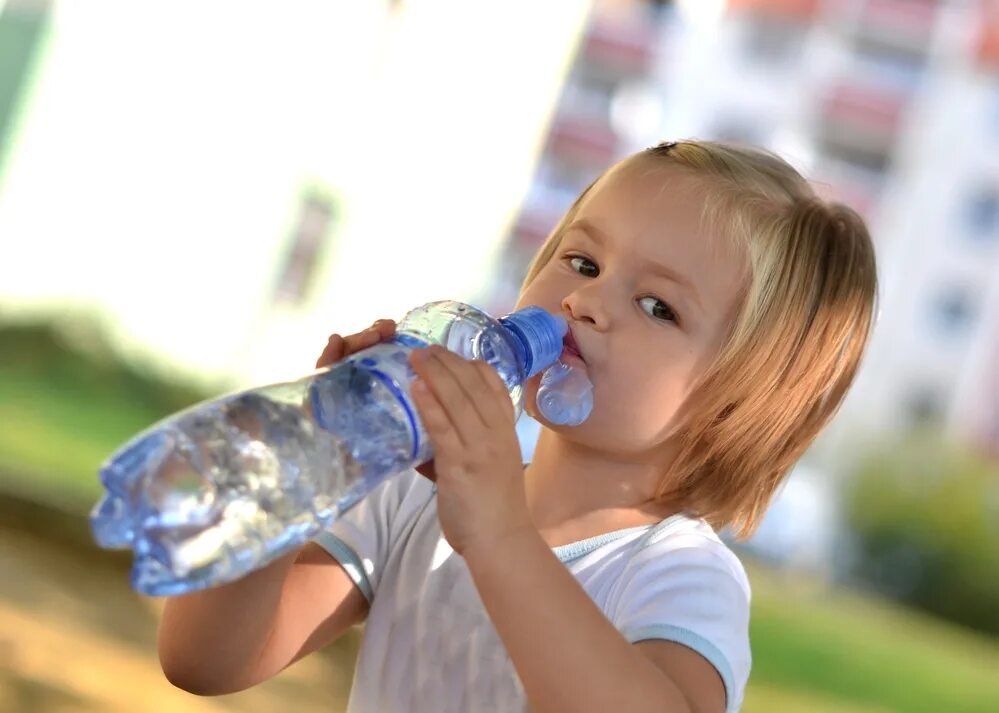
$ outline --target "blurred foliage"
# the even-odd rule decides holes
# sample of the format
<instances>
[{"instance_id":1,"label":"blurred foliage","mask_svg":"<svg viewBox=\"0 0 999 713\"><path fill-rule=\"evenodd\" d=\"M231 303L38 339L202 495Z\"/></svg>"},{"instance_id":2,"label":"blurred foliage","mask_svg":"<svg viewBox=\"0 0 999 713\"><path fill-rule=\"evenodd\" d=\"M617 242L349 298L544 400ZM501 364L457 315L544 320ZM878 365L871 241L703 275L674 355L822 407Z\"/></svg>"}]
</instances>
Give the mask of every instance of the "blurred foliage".
<instances>
[{"instance_id":1,"label":"blurred foliage","mask_svg":"<svg viewBox=\"0 0 999 713\"><path fill-rule=\"evenodd\" d=\"M54 323L0 324L0 460L0 485L8 489L29 490L31 495L79 509L100 492L96 473L102 461L122 442L159 419L210 396L201 386L163 379L127 364L111 349L97 324L77 321L69 332Z\"/></svg>"},{"instance_id":2,"label":"blurred foliage","mask_svg":"<svg viewBox=\"0 0 999 713\"><path fill-rule=\"evenodd\" d=\"M973 713L999 710L999 647L995 639L886 600L841 587L828 588L805 573L769 569L750 559L744 559L753 590L750 630L753 658L750 682L746 697L745 713L761 711L868 711L906 711L911 713L960 712Z\"/></svg>"},{"instance_id":3,"label":"blurred foliage","mask_svg":"<svg viewBox=\"0 0 999 713\"><path fill-rule=\"evenodd\" d=\"M938 432L922 432L869 453L861 462L844 492L844 505L848 523L856 538L857 549L853 575L889 595L946 619L993 634L999 634L999 507L999 467L995 462L946 441Z\"/></svg>"},{"instance_id":4,"label":"blurred foliage","mask_svg":"<svg viewBox=\"0 0 999 713\"><path fill-rule=\"evenodd\" d=\"M0 326L0 361L6 370L45 379L55 387L63 389L70 395L88 399L99 393L111 392L160 412L172 412L204 396L198 389L180 382L166 382L131 366L115 357L108 346L85 349L75 345L62 334L53 323ZM104 340L94 326L88 336L90 341Z\"/></svg>"}]
</instances>

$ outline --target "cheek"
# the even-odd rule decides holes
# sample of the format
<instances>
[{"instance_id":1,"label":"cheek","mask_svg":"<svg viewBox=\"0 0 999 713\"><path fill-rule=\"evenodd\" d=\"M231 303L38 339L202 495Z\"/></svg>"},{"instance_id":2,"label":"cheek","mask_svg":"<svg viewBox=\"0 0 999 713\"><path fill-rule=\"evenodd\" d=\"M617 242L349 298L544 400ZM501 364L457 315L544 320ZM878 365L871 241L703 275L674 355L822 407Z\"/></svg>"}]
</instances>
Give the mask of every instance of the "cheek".
<instances>
[{"instance_id":1,"label":"cheek","mask_svg":"<svg viewBox=\"0 0 999 713\"><path fill-rule=\"evenodd\" d=\"M619 384L607 384L607 391L613 389L613 393L600 394L618 419L624 422L639 424L647 422L658 415L675 410L682 395L682 388L675 378L661 377L654 379L623 379Z\"/></svg>"},{"instance_id":2,"label":"cheek","mask_svg":"<svg viewBox=\"0 0 999 713\"><path fill-rule=\"evenodd\" d=\"M658 372L646 371L646 378L638 378L639 371L619 372L614 379L600 382L595 387L595 410L600 412L600 421L604 426L617 432L629 440L644 441L655 438L663 433L663 429L671 424L684 399L687 383L683 370L666 369L659 365Z\"/></svg>"},{"instance_id":3,"label":"cheek","mask_svg":"<svg viewBox=\"0 0 999 713\"><path fill-rule=\"evenodd\" d=\"M516 307L519 308L530 304L532 297L537 291L539 283L537 277L526 288L521 291L518 297Z\"/></svg>"},{"instance_id":4,"label":"cheek","mask_svg":"<svg viewBox=\"0 0 999 713\"><path fill-rule=\"evenodd\" d=\"M518 297L515 308L518 309L535 304L551 311L558 311L567 288L550 271L553 267L549 263L534 280Z\"/></svg>"}]
</instances>

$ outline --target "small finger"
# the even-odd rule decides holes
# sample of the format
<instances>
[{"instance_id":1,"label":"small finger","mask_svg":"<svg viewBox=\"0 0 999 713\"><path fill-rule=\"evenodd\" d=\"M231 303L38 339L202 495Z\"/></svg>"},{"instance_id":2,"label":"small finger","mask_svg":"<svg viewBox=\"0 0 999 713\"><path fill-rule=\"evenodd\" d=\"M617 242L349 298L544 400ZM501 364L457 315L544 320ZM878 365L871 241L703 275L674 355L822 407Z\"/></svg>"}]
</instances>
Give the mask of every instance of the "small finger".
<instances>
[{"instance_id":1,"label":"small finger","mask_svg":"<svg viewBox=\"0 0 999 713\"><path fill-rule=\"evenodd\" d=\"M507 420L516 421L516 416L512 400L508 389L502 378L494 367L483 361L476 361L475 363L482 372L483 378L486 382L489 388L498 400L503 404L502 411Z\"/></svg>"},{"instance_id":2,"label":"small finger","mask_svg":"<svg viewBox=\"0 0 999 713\"><path fill-rule=\"evenodd\" d=\"M343 357L343 338L338 334L334 334L329 337L328 342L316 364L316 368L322 368L332 364L339 360Z\"/></svg>"},{"instance_id":3,"label":"small finger","mask_svg":"<svg viewBox=\"0 0 999 713\"><path fill-rule=\"evenodd\" d=\"M397 326L394 320L390 319L380 319L375 322L373 326L382 338L383 339L393 336L396 330Z\"/></svg>"},{"instance_id":4,"label":"small finger","mask_svg":"<svg viewBox=\"0 0 999 713\"><path fill-rule=\"evenodd\" d=\"M488 380L490 370L495 373L494 369L484 362L467 360L447 350L441 350L436 353L442 366L450 373L454 381L466 397L472 409L483 425L497 425L497 416L502 419L504 412L497 409L496 394Z\"/></svg>"},{"instance_id":5,"label":"small finger","mask_svg":"<svg viewBox=\"0 0 999 713\"><path fill-rule=\"evenodd\" d=\"M373 326L363 331L352 335L346 338L345 345L345 356L348 356L368 347L372 346L380 341L381 337L377 330Z\"/></svg>"},{"instance_id":6,"label":"small finger","mask_svg":"<svg viewBox=\"0 0 999 713\"><path fill-rule=\"evenodd\" d=\"M438 457L443 453L450 452L454 453L463 448L461 440L457 431L452 423L449 415L431 389L423 379L417 378L412 382L411 391L422 423L433 443L435 452Z\"/></svg>"},{"instance_id":7,"label":"small finger","mask_svg":"<svg viewBox=\"0 0 999 713\"><path fill-rule=\"evenodd\" d=\"M432 393L440 407L446 414L462 443L470 446L474 443L477 432L486 425L461 382L461 376L456 376L444 362L450 359L442 348L435 346L422 350L414 350L413 369L421 380L425 379L426 386Z\"/></svg>"}]
</instances>

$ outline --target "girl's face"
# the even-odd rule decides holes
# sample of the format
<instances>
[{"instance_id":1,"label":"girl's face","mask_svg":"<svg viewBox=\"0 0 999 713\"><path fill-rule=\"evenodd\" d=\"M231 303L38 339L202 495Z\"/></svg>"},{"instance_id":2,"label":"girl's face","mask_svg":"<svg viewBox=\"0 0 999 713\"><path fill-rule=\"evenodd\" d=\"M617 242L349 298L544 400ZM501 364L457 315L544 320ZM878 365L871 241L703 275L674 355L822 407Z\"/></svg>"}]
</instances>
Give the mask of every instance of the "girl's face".
<instances>
[{"instance_id":1,"label":"girl's face","mask_svg":"<svg viewBox=\"0 0 999 713\"><path fill-rule=\"evenodd\" d=\"M704 191L689 174L640 157L615 167L586 195L553 256L519 298L517 308L533 304L565 317L594 388L594 408L588 420L577 427L553 426L539 414L535 401L540 374L530 380L525 390L525 410L537 420L573 441L606 452L655 462L658 446L664 444L677 424L675 417L696 378L705 370L717 352L738 307L739 296L747 277L745 258L720 236L710 234L700 225Z\"/></svg>"}]
</instances>

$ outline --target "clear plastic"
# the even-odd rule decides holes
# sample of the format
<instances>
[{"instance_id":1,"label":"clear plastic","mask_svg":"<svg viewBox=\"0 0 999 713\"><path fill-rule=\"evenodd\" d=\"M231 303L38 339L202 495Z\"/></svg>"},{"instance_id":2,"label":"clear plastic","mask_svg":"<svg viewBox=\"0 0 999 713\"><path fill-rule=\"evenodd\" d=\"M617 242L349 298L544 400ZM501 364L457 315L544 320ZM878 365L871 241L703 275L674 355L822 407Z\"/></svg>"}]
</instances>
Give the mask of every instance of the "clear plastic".
<instances>
[{"instance_id":1,"label":"clear plastic","mask_svg":"<svg viewBox=\"0 0 999 713\"><path fill-rule=\"evenodd\" d=\"M562 351L565 320L532 306L497 320L477 308L457 302L443 300L412 310L399 323L395 337L300 379L251 389L196 405L160 421L125 444L103 465L99 476L107 492L91 513L91 529L98 544L107 548L133 548L135 557L131 577L133 588L149 595L177 595L233 581L308 541L388 477L432 459L432 447L410 399L409 388L413 375L407 356L415 348L436 343L467 358L484 360L495 368L507 386L517 413L521 413L523 381L554 363Z\"/></svg>"},{"instance_id":2,"label":"clear plastic","mask_svg":"<svg viewBox=\"0 0 999 713\"><path fill-rule=\"evenodd\" d=\"M576 426L584 422L589 416L593 406L593 387L584 368L567 364L560 360L545 370L537 393L536 402L540 411L548 421L555 424Z\"/></svg>"}]
</instances>

